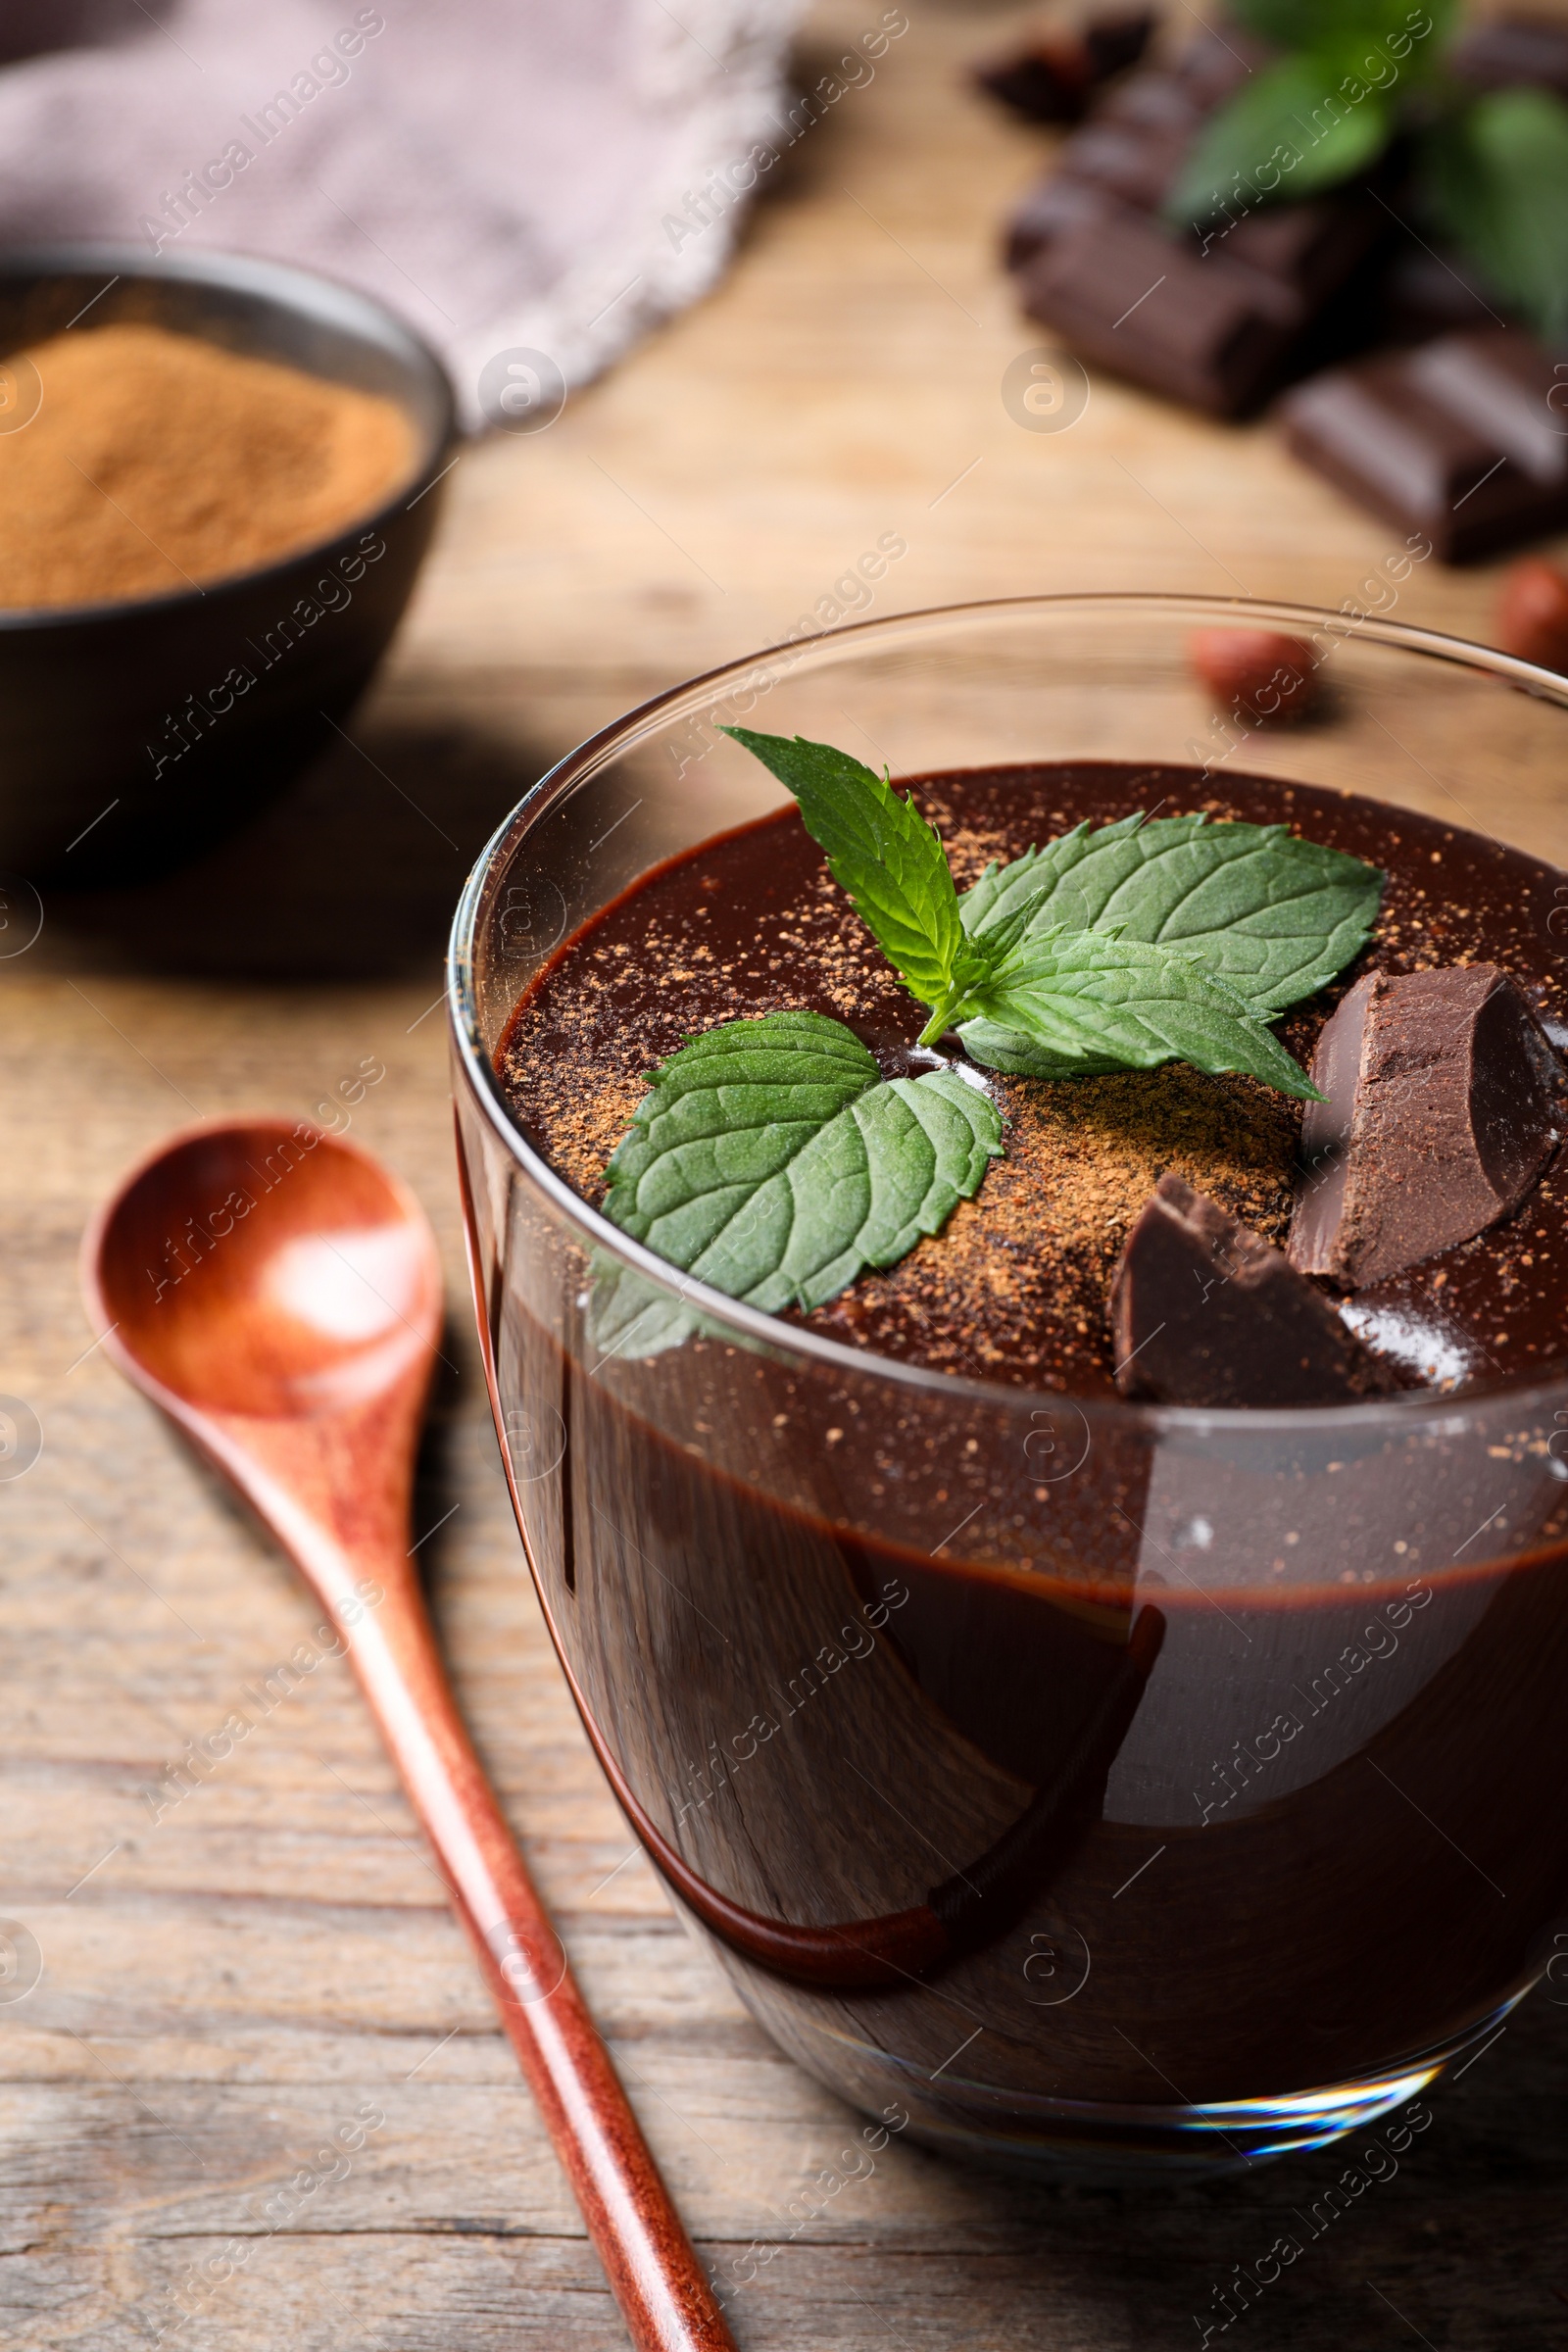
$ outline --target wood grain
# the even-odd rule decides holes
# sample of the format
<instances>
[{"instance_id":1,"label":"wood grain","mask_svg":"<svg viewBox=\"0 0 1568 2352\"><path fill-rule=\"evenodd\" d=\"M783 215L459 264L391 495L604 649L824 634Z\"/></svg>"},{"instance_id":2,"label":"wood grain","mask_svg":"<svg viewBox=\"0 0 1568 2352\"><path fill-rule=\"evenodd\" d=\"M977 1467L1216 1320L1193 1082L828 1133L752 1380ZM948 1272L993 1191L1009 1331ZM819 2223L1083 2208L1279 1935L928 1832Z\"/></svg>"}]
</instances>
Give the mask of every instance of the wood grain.
<instances>
[{"instance_id":1,"label":"wood grain","mask_svg":"<svg viewBox=\"0 0 1568 2352\"><path fill-rule=\"evenodd\" d=\"M547 761L642 694L782 634L887 529L908 540L871 611L1047 588L1244 589L1340 606L1386 551L1387 532L1286 461L1267 424L1226 432L1098 379L1083 422L1061 436L1024 433L1001 406L1001 375L1042 333L1016 318L993 259L995 223L1047 144L965 95L956 69L1019 13L919 1L909 31L794 152L722 287L536 437L491 442L463 457L443 536L391 664L343 744L256 833L168 885L48 905L38 944L1 964L7 1389L40 1417L44 1453L26 1476L3 1483L3 1910L37 1940L43 1981L0 2009L0 2310L18 2346L130 2352L188 2310L174 2344L276 2352L362 2345L389 2352L595 2352L624 2343L615 2310L403 1799L340 1660L276 1677L318 1620L284 1565L87 1344L73 1276L80 1227L126 1162L191 1115L337 1106L426 1202L444 1246L450 1326L414 1518L459 1696L702 2253L736 2284L728 2314L743 2347L1088 2352L1200 2341L1193 2318L1344 2170L1344 2155L1309 2156L1216 2187L1134 2193L999 2185L893 2142L869 2177L828 2193L851 2118L770 2047L671 1916L588 1753L543 1634L511 1524L466 1320L438 988L445 924L472 852ZM1568 2336L1568 2033L1545 1994L1431 2104L1435 2122L1218 2343L1531 2352ZM1401 616L1484 636L1496 574L1420 567L1401 594ZM157 1823L142 1791L252 1691L253 1735ZM1566 803L1516 793L1505 767L1485 782L1490 822L1534 851L1568 856ZM383 2114L347 2171L266 2211L362 2106ZM811 69L881 12L835 0L810 18ZM170 2300L212 2258L232 2276Z\"/></svg>"}]
</instances>

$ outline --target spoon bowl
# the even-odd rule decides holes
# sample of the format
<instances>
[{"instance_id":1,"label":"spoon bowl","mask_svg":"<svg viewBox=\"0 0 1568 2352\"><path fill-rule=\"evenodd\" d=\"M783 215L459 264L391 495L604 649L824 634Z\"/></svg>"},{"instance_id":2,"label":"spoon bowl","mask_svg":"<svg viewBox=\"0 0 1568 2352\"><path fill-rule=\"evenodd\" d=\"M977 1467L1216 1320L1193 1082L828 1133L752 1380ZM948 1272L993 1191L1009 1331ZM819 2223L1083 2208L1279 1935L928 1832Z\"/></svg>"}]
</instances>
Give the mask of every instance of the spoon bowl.
<instances>
[{"instance_id":1,"label":"spoon bowl","mask_svg":"<svg viewBox=\"0 0 1568 2352\"><path fill-rule=\"evenodd\" d=\"M88 1238L87 1255L101 1294L103 1320L153 1380L184 1403L257 1417L317 1416L360 1402L427 1364L438 1338L441 1310L440 1265L427 1221L410 1192L360 1149L304 1124L256 1119L241 1126L198 1129L174 1141L127 1180Z\"/></svg>"}]
</instances>

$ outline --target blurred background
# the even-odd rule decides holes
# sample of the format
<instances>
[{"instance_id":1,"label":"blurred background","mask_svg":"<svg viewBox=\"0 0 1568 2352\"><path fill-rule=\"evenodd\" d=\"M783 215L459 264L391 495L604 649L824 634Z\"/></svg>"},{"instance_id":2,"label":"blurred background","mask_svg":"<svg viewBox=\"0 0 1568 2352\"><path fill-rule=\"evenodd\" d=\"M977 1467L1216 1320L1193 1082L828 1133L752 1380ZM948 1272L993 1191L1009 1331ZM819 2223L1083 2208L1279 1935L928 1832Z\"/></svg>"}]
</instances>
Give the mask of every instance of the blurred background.
<instances>
[{"instance_id":1,"label":"blurred background","mask_svg":"<svg viewBox=\"0 0 1568 2352\"><path fill-rule=\"evenodd\" d=\"M1495 642L1499 591L1519 551L1562 563L1564 514L1463 566L1421 558L1389 589L1388 560L1409 534L1292 455L1264 383L1242 417L1216 416L1114 370L1004 263L1005 226L1074 132L1036 115L1091 99L1080 17L949 0L583 0L575 7L289 0L257 15L225 0L11 0L0 26L0 243L108 240L174 270L230 250L317 270L368 293L433 350L452 380L459 429L423 466L434 536L384 665L269 808L173 872L4 878L4 1981L0 1983L1 2311L19 2346L590 2347L620 2340L603 2280L341 1661L297 1674L257 1736L162 1814L146 1792L309 1635L287 1571L89 1348L74 1273L80 1228L121 1168L174 1124L253 1108L331 1121L384 1155L419 1191L447 1250L451 1335L416 1523L460 1693L698 2241L767 2248L733 2319L746 2344L1110 2348L1188 2339L1218 2279L1259 2255L1332 2156L1138 2209L1115 2192L997 2187L894 2143L870 2177L825 2194L848 2117L774 2052L677 1927L583 1745L525 1583L469 1336L454 1180L440 959L461 883L492 828L562 754L647 695L802 629L958 600L1051 591L1183 589L1340 608L1371 601L1399 619ZM1441 2096L1420 2149L1248 2322L1258 2344L1542 2345L1563 2328L1564 2036L1544 2002ZM1544 428L1559 335L1413 209L1398 143L1358 158L1348 177L1397 218L1378 266L1420 248L1465 298L1437 327L1544 334ZM1561 802L1489 778L1489 822L1537 853L1568 857ZM267 2200L341 2121L379 2114L348 2171L266 2220ZM1388 338L1391 294L1363 275L1329 359ZM1568 196L1549 138L1526 157L1527 199L1563 237ZM1168 2L1139 74L1202 31L1188 0ZM1443 810L1439 780L1390 768L1390 797Z\"/></svg>"}]
</instances>

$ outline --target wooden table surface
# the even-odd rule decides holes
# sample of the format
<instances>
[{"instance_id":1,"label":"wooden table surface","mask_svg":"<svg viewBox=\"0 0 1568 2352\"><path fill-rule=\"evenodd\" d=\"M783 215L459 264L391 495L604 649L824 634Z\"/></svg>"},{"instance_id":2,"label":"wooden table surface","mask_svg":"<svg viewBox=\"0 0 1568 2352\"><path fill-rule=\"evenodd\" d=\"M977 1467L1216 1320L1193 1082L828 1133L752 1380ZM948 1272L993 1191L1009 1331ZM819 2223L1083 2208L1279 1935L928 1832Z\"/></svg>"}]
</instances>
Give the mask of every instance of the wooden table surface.
<instances>
[{"instance_id":1,"label":"wooden table surface","mask_svg":"<svg viewBox=\"0 0 1568 2352\"><path fill-rule=\"evenodd\" d=\"M623 2341L607 2290L441 1893L340 1662L267 1684L316 1623L282 1565L86 1343L73 1262L82 1222L125 1161L194 1114L313 1109L363 1065L382 1066L351 1128L416 1187L443 1237L458 1376L437 1398L416 1524L460 1694L693 2230L713 2260L763 2245L732 2315L742 2345L1095 2352L1199 2341L1215 2286L1257 2259L1344 2165L1328 2154L1181 2192L998 2185L897 2142L838 2196L808 2193L846 2141L849 2114L774 2052L672 1916L591 1760L546 1641L509 1514L466 1324L439 994L444 926L469 859L502 811L573 740L655 688L781 635L886 531L908 544L876 591L876 611L1032 589L1142 587L1285 595L1338 608L1394 540L1285 460L1269 428L1211 429L1104 380L1071 432L1022 431L1002 403L1004 371L1043 334L1017 318L994 260L995 223L1045 144L964 93L958 64L1005 30L1010 14L907 0L912 25L791 155L721 288L534 437L499 438L460 462L440 541L396 652L346 740L254 834L171 883L88 902L50 897L38 944L4 964L6 1388L39 1416L42 1458L0 1489L5 1539L0 1902L24 1974L0 1981L0 2288L9 2343L111 2352L163 2340L200 2348L583 2351ZM1537 2347L1568 2338L1568 2018L1544 1993L1432 2103L1433 2127L1235 2326L1251 2346ZM1407 617L1484 635L1494 576L1425 565L1402 592ZM237 1707L259 1720L230 1757L157 1820L144 1790ZM1487 784L1493 822L1534 848L1568 852L1564 812L1510 801L1506 775ZM812 75L880 10L826 0L802 46ZM345 2170L315 2153L358 2116L367 2129Z\"/></svg>"}]
</instances>

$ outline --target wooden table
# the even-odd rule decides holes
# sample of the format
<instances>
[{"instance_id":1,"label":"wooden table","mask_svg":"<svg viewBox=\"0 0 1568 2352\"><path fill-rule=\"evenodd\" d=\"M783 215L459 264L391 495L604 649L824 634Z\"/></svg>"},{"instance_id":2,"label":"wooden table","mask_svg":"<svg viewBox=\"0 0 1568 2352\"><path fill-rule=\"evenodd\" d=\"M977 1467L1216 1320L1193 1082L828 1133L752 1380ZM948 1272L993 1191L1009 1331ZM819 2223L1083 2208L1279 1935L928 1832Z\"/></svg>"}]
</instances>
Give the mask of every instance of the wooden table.
<instances>
[{"instance_id":1,"label":"wooden table","mask_svg":"<svg viewBox=\"0 0 1568 2352\"><path fill-rule=\"evenodd\" d=\"M442 936L463 873L495 820L569 743L648 691L782 634L885 531L908 542L874 609L1033 589L1149 586L1291 595L1338 607L1385 552L1391 535L1286 462L1269 428L1214 430L1103 380L1072 432L1021 431L1001 401L1003 371L1043 335L1018 318L993 260L996 222L1043 145L964 93L959 61L1005 30L1008 15L908 0L913 26L793 152L723 286L534 438L499 439L463 457L441 541L395 657L346 741L255 834L171 883L90 903L51 899L38 945L4 965L6 1386L40 1416L42 1459L0 1492L4 1523L4 1911L37 1941L43 1980L0 2011L4 2169L0 2293L14 2344L130 2352L184 2311L183 2346L580 2351L623 2342L607 2291L455 1926L340 1663L276 1677L315 1620L280 1563L86 1343L73 1262L84 1218L126 1159L195 1113L314 1108L365 1062L385 1066L352 1122L421 1193L447 1249L456 1378L437 1399L416 1523L460 1693L697 2238L716 2261L756 2238L772 2252L733 2306L743 2345L1075 2352L1200 2340L1194 2318L1344 2167L1332 2153L1180 2193L999 2186L898 2143L812 2219L808 2186L845 2144L849 2115L774 2052L674 1920L592 1762L547 1644L510 1519L466 1326L439 995ZM1222 2339L1266 2346L1536 2348L1568 2335L1562 2176L1568 2157L1568 2020L1542 1995L1432 2103L1433 2128ZM1422 567L1406 585L1408 617L1485 634L1493 578ZM261 1718L229 1759L157 1819L147 1788L238 1706ZM1534 848L1568 852L1564 809L1518 806L1497 778L1492 818ZM803 47L812 75L879 12L825 0ZM315 2156L353 2118L381 2117L344 2167Z\"/></svg>"}]
</instances>

